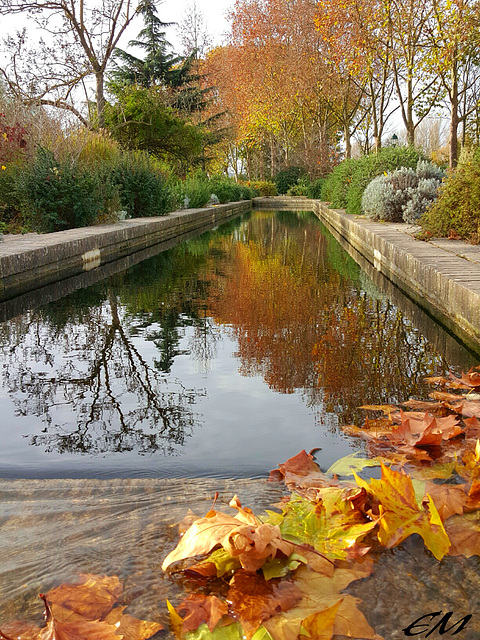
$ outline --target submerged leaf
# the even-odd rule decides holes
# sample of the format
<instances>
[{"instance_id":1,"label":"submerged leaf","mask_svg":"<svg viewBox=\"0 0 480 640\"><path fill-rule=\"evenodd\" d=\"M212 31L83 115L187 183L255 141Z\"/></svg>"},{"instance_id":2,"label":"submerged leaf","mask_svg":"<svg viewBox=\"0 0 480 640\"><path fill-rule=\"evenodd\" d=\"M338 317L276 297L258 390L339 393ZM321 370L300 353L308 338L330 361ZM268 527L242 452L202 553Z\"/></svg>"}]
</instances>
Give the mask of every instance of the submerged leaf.
<instances>
[{"instance_id":1,"label":"submerged leaf","mask_svg":"<svg viewBox=\"0 0 480 640\"><path fill-rule=\"evenodd\" d=\"M240 619L245 636L249 640L261 625L271 618L295 606L303 598L300 590L293 582L285 580L281 581L266 581L261 575L248 573L240 569L231 580L227 598L232 611Z\"/></svg>"}]
</instances>

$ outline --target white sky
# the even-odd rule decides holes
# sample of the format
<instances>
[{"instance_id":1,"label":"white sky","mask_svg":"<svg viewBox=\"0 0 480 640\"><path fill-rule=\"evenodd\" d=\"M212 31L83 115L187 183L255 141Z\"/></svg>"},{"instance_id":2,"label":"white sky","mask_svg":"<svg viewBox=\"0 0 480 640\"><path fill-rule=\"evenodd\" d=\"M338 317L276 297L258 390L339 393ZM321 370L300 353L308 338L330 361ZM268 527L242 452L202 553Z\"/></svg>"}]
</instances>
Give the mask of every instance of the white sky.
<instances>
[{"instance_id":1,"label":"white sky","mask_svg":"<svg viewBox=\"0 0 480 640\"><path fill-rule=\"evenodd\" d=\"M225 16L233 5L233 0L196 0L197 8L203 13L208 32L212 37L214 44L221 44L223 34L229 30L229 24ZM180 22L186 11L188 6L192 4L192 0L164 0L164 2L158 4L158 14L161 20L165 22ZM181 48L176 38L176 27L170 27L167 31L167 39L174 45L174 50L178 52Z\"/></svg>"},{"instance_id":2,"label":"white sky","mask_svg":"<svg viewBox=\"0 0 480 640\"><path fill-rule=\"evenodd\" d=\"M197 7L203 14L208 32L212 39L213 44L221 44L224 34L229 30L229 24L225 16L233 5L234 0L196 0ZM188 6L193 4L193 0L158 0L157 5L159 18L164 22L181 22L187 10ZM28 25L28 21L21 15L2 17L2 28L0 32L0 39L5 36ZM134 21L130 26L121 42L121 47L125 48L128 41L136 37L142 26L142 22ZM166 31L167 39L172 45L175 53L181 53L181 46L178 40L176 26L171 26ZM32 26L29 26L29 35L34 41L35 35Z\"/></svg>"}]
</instances>

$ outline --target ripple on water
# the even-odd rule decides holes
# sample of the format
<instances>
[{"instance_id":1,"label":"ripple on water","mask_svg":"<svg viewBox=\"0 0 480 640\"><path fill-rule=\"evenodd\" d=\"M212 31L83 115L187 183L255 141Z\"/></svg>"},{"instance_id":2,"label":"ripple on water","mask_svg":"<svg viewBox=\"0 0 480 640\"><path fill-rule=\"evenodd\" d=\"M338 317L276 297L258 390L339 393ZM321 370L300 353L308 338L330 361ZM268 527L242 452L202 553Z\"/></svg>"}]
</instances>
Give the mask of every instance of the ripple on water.
<instances>
[{"instance_id":1,"label":"ripple on water","mask_svg":"<svg viewBox=\"0 0 480 640\"><path fill-rule=\"evenodd\" d=\"M220 493L217 508L228 512L228 502L236 492L243 504L260 512L285 495L282 487L262 480L188 479L157 480L131 479L127 480L0 480L0 534L1 546L0 583L0 624L19 618L42 624L43 606L37 594L67 581L74 581L80 572L116 574L124 581L126 601L130 614L166 623L166 597L176 602L181 587L174 581L165 578L161 568L162 559L175 546L178 536L175 524L183 518L189 508L200 515L209 510L215 491ZM452 622L472 613L473 618L461 633L461 640L477 640L480 636L480 606L478 599L480 584L480 558L446 558L440 564L426 551L420 538L413 536L397 549L382 553L371 578L351 584L348 591L362 600L361 608L378 633L391 640L405 637L402 629L422 615L437 611L453 611Z\"/></svg>"}]
</instances>

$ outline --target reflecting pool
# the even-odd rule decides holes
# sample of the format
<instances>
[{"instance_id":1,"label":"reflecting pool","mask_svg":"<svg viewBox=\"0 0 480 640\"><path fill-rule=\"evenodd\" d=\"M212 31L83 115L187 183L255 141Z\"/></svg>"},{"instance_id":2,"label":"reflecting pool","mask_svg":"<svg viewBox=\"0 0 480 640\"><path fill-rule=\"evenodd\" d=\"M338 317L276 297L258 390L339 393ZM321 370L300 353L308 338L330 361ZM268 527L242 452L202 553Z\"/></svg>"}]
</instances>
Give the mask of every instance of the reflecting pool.
<instances>
[{"instance_id":1,"label":"reflecting pool","mask_svg":"<svg viewBox=\"0 0 480 640\"><path fill-rule=\"evenodd\" d=\"M108 277L84 288L82 279L66 282L67 296L58 285L0 306L1 385L0 390L0 625L18 618L42 625L43 604L37 595L85 573L118 575L124 585L124 602L132 615L169 624L165 598L177 603L183 590L181 578L168 578L161 570L162 560L179 539L176 526L190 508L200 516L210 510L214 493L220 492L216 508L226 513L233 493L259 514L284 496L284 485L265 483L269 470L302 450L317 448L316 459L323 469L364 445L345 436L339 427L364 421L361 405L395 403L429 396L424 376L467 370L480 361L478 355L468 350L377 273L371 271L372 281L311 213L258 211L161 252L127 269L107 264ZM479 557L434 559L416 535L399 547L382 554L370 579L353 583L348 591L362 600L361 608L378 633L390 640L405 637L402 629L422 615L441 610L454 612L454 620L475 614L462 640L480 638ZM90 272L88 278L100 278L101 269ZM173 638L167 629L158 637Z\"/></svg>"},{"instance_id":2,"label":"reflecting pool","mask_svg":"<svg viewBox=\"0 0 480 640\"><path fill-rule=\"evenodd\" d=\"M96 284L44 305L38 304L0 324L0 348L2 365L0 478L214 477L259 478L301 449L321 448L316 458L323 467L359 447L340 432L339 425L362 422L364 413L357 408L364 403L395 403L429 394L422 378L448 370L466 370L478 361L418 310L413 320L406 299L398 293L395 301L383 293L337 243L312 213L259 211L187 241Z\"/></svg>"}]
</instances>

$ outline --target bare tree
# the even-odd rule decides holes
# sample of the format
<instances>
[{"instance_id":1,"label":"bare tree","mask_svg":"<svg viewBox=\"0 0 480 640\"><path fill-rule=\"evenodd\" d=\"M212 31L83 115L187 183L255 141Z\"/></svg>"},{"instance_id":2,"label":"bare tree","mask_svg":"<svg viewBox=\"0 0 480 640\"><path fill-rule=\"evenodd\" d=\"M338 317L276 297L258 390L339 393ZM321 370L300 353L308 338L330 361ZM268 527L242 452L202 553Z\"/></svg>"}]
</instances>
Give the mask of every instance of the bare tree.
<instances>
[{"instance_id":1,"label":"bare tree","mask_svg":"<svg viewBox=\"0 0 480 640\"><path fill-rule=\"evenodd\" d=\"M187 7L185 12L178 26L178 35L183 48L183 55L188 56L194 54L196 60L203 58L211 45L211 38L208 32L208 27L203 13L199 8L195 0L192 1Z\"/></svg>"},{"instance_id":2,"label":"bare tree","mask_svg":"<svg viewBox=\"0 0 480 640\"><path fill-rule=\"evenodd\" d=\"M95 77L96 126L104 127L104 81L106 68L121 37L139 9L133 5L135 0L18 0L0 0L0 15L25 14L45 36L33 47L29 46L26 29L17 33L15 37L9 37L4 42L8 59L0 71L10 92L27 104L40 104L53 106L68 110L80 119L86 126L89 122L73 100L75 90L80 87L86 88L85 81L91 76Z\"/></svg>"}]
</instances>

